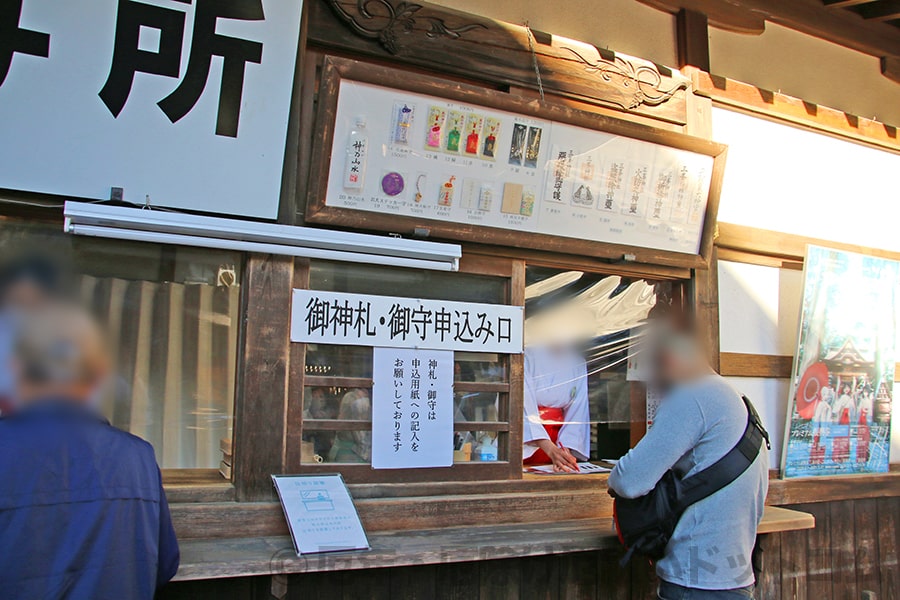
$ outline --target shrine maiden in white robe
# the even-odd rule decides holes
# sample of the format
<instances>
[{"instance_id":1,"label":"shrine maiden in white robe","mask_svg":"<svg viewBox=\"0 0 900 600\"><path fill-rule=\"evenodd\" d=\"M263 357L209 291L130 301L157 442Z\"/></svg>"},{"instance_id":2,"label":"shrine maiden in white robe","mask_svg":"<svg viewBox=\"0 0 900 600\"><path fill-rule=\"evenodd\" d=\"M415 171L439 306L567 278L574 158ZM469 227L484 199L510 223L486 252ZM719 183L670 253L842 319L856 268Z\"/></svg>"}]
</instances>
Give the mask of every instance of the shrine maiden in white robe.
<instances>
[{"instance_id":1,"label":"shrine maiden in white robe","mask_svg":"<svg viewBox=\"0 0 900 600\"><path fill-rule=\"evenodd\" d=\"M524 357L524 437L523 458L529 458L538 448L532 442L550 438L540 419L539 407L563 409L564 416L557 443L567 448L580 460L588 460L590 455L590 428L586 362L581 354L572 349L561 348L527 347Z\"/></svg>"}]
</instances>

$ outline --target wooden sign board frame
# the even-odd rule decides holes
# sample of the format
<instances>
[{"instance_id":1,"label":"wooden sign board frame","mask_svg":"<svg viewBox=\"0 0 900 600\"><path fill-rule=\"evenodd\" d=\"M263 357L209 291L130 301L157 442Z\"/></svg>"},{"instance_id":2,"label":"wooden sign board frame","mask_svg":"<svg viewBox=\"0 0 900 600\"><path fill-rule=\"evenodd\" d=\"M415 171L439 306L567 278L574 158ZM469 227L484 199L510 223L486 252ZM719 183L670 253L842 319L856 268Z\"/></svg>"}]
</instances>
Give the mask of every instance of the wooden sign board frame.
<instances>
[{"instance_id":1,"label":"wooden sign board frame","mask_svg":"<svg viewBox=\"0 0 900 600\"><path fill-rule=\"evenodd\" d=\"M723 145L699 138L610 117L574 108L559 100L540 101L375 64L328 56L324 60L319 89L314 147L318 149L311 162L306 218L309 223L382 231L410 236L426 230L430 238L534 249L600 258L615 262L627 259L640 263L686 268L708 268L711 254L727 148ZM326 194L330 169L333 164L332 152L340 86L342 80L365 83L515 113L519 115L572 125L713 157L713 163L707 204L702 230L699 253L692 254L513 230L336 207L326 205Z\"/></svg>"}]
</instances>

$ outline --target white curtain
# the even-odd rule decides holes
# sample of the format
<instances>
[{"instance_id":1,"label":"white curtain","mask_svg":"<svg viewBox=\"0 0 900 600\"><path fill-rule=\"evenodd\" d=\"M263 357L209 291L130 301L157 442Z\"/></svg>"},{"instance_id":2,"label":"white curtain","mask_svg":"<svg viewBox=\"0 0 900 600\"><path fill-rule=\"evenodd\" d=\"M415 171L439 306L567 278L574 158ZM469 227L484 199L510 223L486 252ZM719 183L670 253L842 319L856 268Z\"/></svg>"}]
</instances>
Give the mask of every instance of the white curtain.
<instances>
[{"instance_id":1,"label":"white curtain","mask_svg":"<svg viewBox=\"0 0 900 600\"><path fill-rule=\"evenodd\" d=\"M231 438L238 329L239 288L201 284L162 283L82 276L80 283L81 298L106 329L114 362L115 379L111 384L104 406L106 415L114 425L141 437L152 444L161 468L218 468L221 459L220 440Z\"/></svg>"}]
</instances>

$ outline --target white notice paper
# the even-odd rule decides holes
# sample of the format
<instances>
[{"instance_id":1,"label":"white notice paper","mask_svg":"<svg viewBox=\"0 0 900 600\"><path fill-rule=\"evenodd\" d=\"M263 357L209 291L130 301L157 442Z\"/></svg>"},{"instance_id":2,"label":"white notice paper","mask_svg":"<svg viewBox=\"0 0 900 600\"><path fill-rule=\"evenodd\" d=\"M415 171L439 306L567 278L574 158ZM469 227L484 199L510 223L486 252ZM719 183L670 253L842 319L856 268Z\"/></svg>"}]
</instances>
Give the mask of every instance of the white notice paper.
<instances>
[{"instance_id":1,"label":"white notice paper","mask_svg":"<svg viewBox=\"0 0 900 600\"><path fill-rule=\"evenodd\" d=\"M578 462L578 472L574 473L568 472L560 472L554 471L554 465L541 465L524 468L524 472L539 474L554 475L570 475L587 474L608 473L613 469L588 462Z\"/></svg>"},{"instance_id":2,"label":"white notice paper","mask_svg":"<svg viewBox=\"0 0 900 600\"><path fill-rule=\"evenodd\" d=\"M376 469L450 467L453 461L453 379L454 355L452 351L384 348L376 347L373 355L372 432L372 467Z\"/></svg>"},{"instance_id":3,"label":"white notice paper","mask_svg":"<svg viewBox=\"0 0 900 600\"><path fill-rule=\"evenodd\" d=\"M366 550L370 548L363 528L349 492L340 474L317 475L271 476L278 492L296 550L298 555L312 553L353 550Z\"/></svg>"}]
</instances>

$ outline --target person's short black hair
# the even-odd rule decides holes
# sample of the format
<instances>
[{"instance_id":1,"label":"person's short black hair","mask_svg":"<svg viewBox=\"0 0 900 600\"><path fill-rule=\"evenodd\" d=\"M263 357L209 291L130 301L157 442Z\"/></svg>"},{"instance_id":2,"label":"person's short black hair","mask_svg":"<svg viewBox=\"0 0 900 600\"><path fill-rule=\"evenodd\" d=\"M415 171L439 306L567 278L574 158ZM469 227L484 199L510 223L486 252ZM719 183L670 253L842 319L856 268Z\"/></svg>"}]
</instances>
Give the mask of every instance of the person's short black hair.
<instances>
[{"instance_id":1,"label":"person's short black hair","mask_svg":"<svg viewBox=\"0 0 900 600\"><path fill-rule=\"evenodd\" d=\"M9 290L21 283L31 283L48 295L52 296L59 295L62 291L63 283L62 270L57 262L48 257L36 254L29 254L16 257L0 265L0 302L4 298Z\"/></svg>"}]
</instances>

